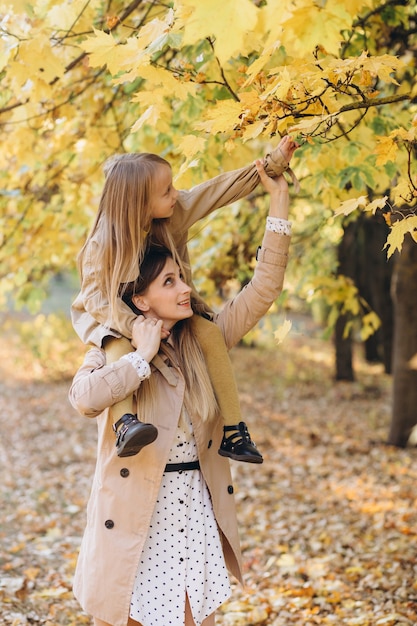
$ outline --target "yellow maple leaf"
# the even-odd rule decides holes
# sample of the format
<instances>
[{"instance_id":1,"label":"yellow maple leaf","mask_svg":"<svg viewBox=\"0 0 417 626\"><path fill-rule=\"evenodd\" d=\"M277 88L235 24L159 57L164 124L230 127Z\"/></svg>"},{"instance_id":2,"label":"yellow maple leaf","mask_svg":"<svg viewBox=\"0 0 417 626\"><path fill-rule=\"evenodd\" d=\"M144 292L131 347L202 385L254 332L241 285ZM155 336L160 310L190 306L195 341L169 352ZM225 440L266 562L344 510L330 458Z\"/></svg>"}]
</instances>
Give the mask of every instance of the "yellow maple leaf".
<instances>
[{"instance_id":1,"label":"yellow maple leaf","mask_svg":"<svg viewBox=\"0 0 417 626\"><path fill-rule=\"evenodd\" d=\"M159 87L161 92L169 97L175 96L178 100L184 100L190 95L194 95L197 88L195 84L191 83L185 83L176 78L171 72L162 68L149 65L144 65L134 68L133 73L135 78L141 77L149 83L147 89ZM114 81L116 84L126 82L126 74ZM138 92L132 99L132 101L138 101L142 99L142 93ZM133 79L132 73L129 73L129 80Z\"/></svg>"},{"instance_id":2,"label":"yellow maple leaf","mask_svg":"<svg viewBox=\"0 0 417 626\"><path fill-rule=\"evenodd\" d=\"M122 78L125 82L129 77L129 80L135 80L137 76L134 71L138 67L149 65L151 53L147 48L144 41L139 37L132 36L128 38L120 45L116 49L113 54L112 64L107 67L113 67L112 73L117 74L121 69L130 71L128 76L125 72ZM130 77L130 73L132 73L132 77Z\"/></svg>"},{"instance_id":3,"label":"yellow maple leaf","mask_svg":"<svg viewBox=\"0 0 417 626\"><path fill-rule=\"evenodd\" d=\"M355 210L360 207L364 208L367 204L367 196L361 196L357 198L352 198L345 201L341 203L340 207L335 211L335 216L345 215L346 216L353 212Z\"/></svg>"},{"instance_id":4,"label":"yellow maple leaf","mask_svg":"<svg viewBox=\"0 0 417 626\"><path fill-rule=\"evenodd\" d=\"M381 326L381 320L375 312L372 311L363 316L362 321L362 326L360 332L360 336L362 341L366 341L369 337L373 335L377 329Z\"/></svg>"},{"instance_id":5,"label":"yellow maple leaf","mask_svg":"<svg viewBox=\"0 0 417 626\"><path fill-rule=\"evenodd\" d=\"M156 126L157 123L160 116L160 111L158 105L154 104L149 106L139 118L133 125L131 129L132 133L136 132L141 129L145 125L151 125Z\"/></svg>"},{"instance_id":6,"label":"yellow maple leaf","mask_svg":"<svg viewBox=\"0 0 417 626\"><path fill-rule=\"evenodd\" d=\"M290 331L292 326L292 322L291 321L286 319L283 323L274 333L274 337L276 340L277 344L281 344L284 340Z\"/></svg>"},{"instance_id":7,"label":"yellow maple leaf","mask_svg":"<svg viewBox=\"0 0 417 626\"><path fill-rule=\"evenodd\" d=\"M178 182L184 174L186 172L190 169L196 167L199 163L200 159L187 159L187 160L183 162L178 172L174 178L174 182L178 185Z\"/></svg>"},{"instance_id":8,"label":"yellow maple leaf","mask_svg":"<svg viewBox=\"0 0 417 626\"><path fill-rule=\"evenodd\" d=\"M287 100L289 91L291 87L292 81L288 70L285 66L283 69L279 71L278 76L273 80L271 85L266 88L262 95L262 99L267 99L270 95L274 94L278 100Z\"/></svg>"},{"instance_id":9,"label":"yellow maple leaf","mask_svg":"<svg viewBox=\"0 0 417 626\"><path fill-rule=\"evenodd\" d=\"M195 126L197 130L204 130L213 134L232 131L236 125L241 123L239 117L242 112L241 104L230 99L226 100L222 100L217 102L205 115L206 121L198 123Z\"/></svg>"},{"instance_id":10,"label":"yellow maple leaf","mask_svg":"<svg viewBox=\"0 0 417 626\"><path fill-rule=\"evenodd\" d=\"M65 31L69 31L74 24L76 23L80 13L78 8L75 3L64 2L60 4L55 4L48 12L45 18L46 23L52 28Z\"/></svg>"},{"instance_id":11,"label":"yellow maple leaf","mask_svg":"<svg viewBox=\"0 0 417 626\"><path fill-rule=\"evenodd\" d=\"M263 70L266 65L270 60L272 55L281 44L281 42L275 38L275 32L274 37L272 43L268 43L263 50L256 60L247 68L246 73L248 77L242 87L246 87L253 82L254 79L261 70Z\"/></svg>"},{"instance_id":12,"label":"yellow maple leaf","mask_svg":"<svg viewBox=\"0 0 417 626\"><path fill-rule=\"evenodd\" d=\"M370 7L374 7L373 0L344 0L344 7L349 13L355 17L367 7L372 8Z\"/></svg>"},{"instance_id":13,"label":"yellow maple leaf","mask_svg":"<svg viewBox=\"0 0 417 626\"><path fill-rule=\"evenodd\" d=\"M368 56L363 61L363 68L384 81L390 83L399 84L391 74L403 66L403 62L399 59L393 56L385 54L386 55L374 56Z\"/></svg>"},{"instance_id":14,"label":"yellow maple leaf","mask_svg":"<svg viewBox=\"0 0 417 626\"><path fill-rule=\"evenodd\" d=\"M259 10L250 0L181 0L177 3L181 8L184 14L179 14L180 19L177 18L176 28L183 28L183 45L191 45L207 37L215 37L215 52L221 63L225 63L235 54L242 51L245 35L255 29Z\"/></svg>"},{"instance_id":15,"label":"yellow maple leaf","mask_svg":"<svg viewBox=\"0 0 417 626\"><path fill-rule=\"evenodd\" d=\"M312 0L304 0L296 3L291 17L282 23L283 29L282 41L287 50L297 50L302 54L313 51L317 45L322 45L327 52L338 54L342 41L341 31L351 27L352 18L339 0L328 0L323 8Z\"/></svg>"},{"instance_id":16,"label":"yellow maple leaf","mask_svg":"<svg viewBox=\"0 0 417 626\"><path fill-rule=\"evenodd\" d=\"M181 140L178 146L180 153L188 160L194 157L199 152L203 152L205 148L206 144L206 138L198 137L194 135L185 135Z\"/></svg>"},{"instance_id":17,"label":"yellow maple leaf","mask_svg":"<svg viewBox=\"0 0 417 626\"><path fill-rule=\"evenodd\" d=\"M65 67L62 61L54 54L50 41L46 35L38 34L29 40L21 42L19 49L19 63L23 66L26 73L26 79L33 79L34 76L48 83L54 79L63 75Z\"/></svg>"},{"instance_id":18,"label":"yellow maple leaf","mask_svg":"<svg viewBox=\"0 0 417 626\"><path fill-rule=\"evenodd\" d=\"M398 149L398 145L392 137L379 137L375 150L375 153L377 156L376 164L377 166L386 164L389 160L395 162L396 156Z\"/></svg>"},{"instance_id":19,"label":"yellow maple leaf","mask_svg":"<svg viewBox=\"0 0 417 626\"><path fill-rule=\"evenodd\" d=\"M414 191L411 187L409 182L407 178L400 178L398 183L391 190L391 197L395 205L401 206L404 202L408 203L412 201L414 196Z\"/></svg>"},{"instance_id":20,"label":"yellow maple leaf","mask_svg":"<svg viewBox=\"0 0 417 626\"><path fill-rule=\"evenodd\" d=\"M375 214L378 209L384 209L386 206L388 198L388 196L382 196L384 197L380 198L374 200L368 204L365 208L366 211L372 212L372 214Z\"/></svg>"},{"instance_id":21,"label":"yellow maple leaf","mask_svg":"<svg viewBox=\"0 0 417 626\"><path fill-rule=\"evenodd\" d=\"M163 20L156 18L152 20L146 24L140 29L139 33L138 38L142 47L144 48L150 44L154 43L158 38L166 34L169 30L173 17L173 12L171 8Z\"/></svg>"},{"instance_id":22,"label":"yellow maple leaf","mask_svg":"<svg viewBox=\"0 0 417 626\"><path fill-rule=\"evenodd\" d=\"M259 120L252 124L249 124L245 129L242 138L244 142L245 142L251 139L255 139L257 137L261 134L265 127L265 121Z\"/></svg>"},{"instance_id":23,"label":"yellow maple leaf","mask_svg":"<svg viewBox=\"0 0 417 626\"><path fill-rule=\"evenodd\" d=\"M310 118L305 119L295 125L288 128L288 132L292 134L304 133L306 135L314 133L321 124L328 123L332 123L333 115L317 115L317 116Z\"/></svg>"},{"instance_id":24,"label":"yellow maple leaf","mask_svg":"<svg viewBox=\"0 0 417 626\"><path fill-rule=\"evenodd\" d=\"M360 77L359 84L362 86L367 87L372 86L374 80L372 74L367 70L363 69L363 70Z\"/></svg>"},{"instance_id":25,"label":"yellow maple leaf","mask_svg":"<svg viewBox=\"0 0 417 626\"><path fill-rule=\"evenodd\" d=\"M414 240L416 240L417 222L417 216L410 216L394 223L388 236L384 249L387 249L387 256L389 259L396 250L401 251L404 238L407 233L410 233Z\"/></svg>"},{"instance_id":26,"label":"yellow maple leaf","mask_svg":"<svg viewBox=\"0 0 417 626\"><path fill-rule=\"evenodd\" d=\"M89 63L91 67L102 67L106 65L110 68L109 69L112 73L111 67L112 55L118 45L118 42L113 35L93 28L94 36L89 37L80 44L80 47L89 54Z\"/></svg>"},{"instance_id":27,"label":"yellow maple leaf","mask_svg":"<svg viewBox=\"0 0 417 626\"><path fill-rule=\"evenodd\" d=\"M240 95L240 99L242 110L248 110L254 117L258 113L261 103L259 95L256 90L249 90L251 91L242 92Z\"/></svg>"}]
</instances>

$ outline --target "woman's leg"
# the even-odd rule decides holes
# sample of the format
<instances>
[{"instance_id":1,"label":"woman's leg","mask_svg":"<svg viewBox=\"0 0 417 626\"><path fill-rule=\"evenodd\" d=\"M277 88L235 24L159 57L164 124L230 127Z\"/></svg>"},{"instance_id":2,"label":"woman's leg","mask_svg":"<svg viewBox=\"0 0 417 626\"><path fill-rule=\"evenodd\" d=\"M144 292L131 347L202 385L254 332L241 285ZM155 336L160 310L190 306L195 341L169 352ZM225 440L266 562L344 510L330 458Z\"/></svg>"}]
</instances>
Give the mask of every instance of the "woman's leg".
<instances>
[{"instance_id":1,"label":"woman's leg","mask_svg":"<svg viewBox=\"0 0 417 626\"><path fill-rule=\"evenodd\" d=\"M184 621L185 626L195 626L195 623L193 619L189 602L188 595L186 595L185 616L185 623ZM215 624L215 617L214 613L210 615L202 622L202 626L214 626Z\"/></svg>"},{"instance_id":2,"label":"woman's leg","mask_svg":"<svg viewBox=\"0 0 417 626\"><path fill-rule=\"evenodd\" d=\"M112 626L112 625L97 618L93 618L94 626ZM127 626L141 626L141 624L139 622L135 621L129 617L128 620Z\"/></svg>"}]
</instances>

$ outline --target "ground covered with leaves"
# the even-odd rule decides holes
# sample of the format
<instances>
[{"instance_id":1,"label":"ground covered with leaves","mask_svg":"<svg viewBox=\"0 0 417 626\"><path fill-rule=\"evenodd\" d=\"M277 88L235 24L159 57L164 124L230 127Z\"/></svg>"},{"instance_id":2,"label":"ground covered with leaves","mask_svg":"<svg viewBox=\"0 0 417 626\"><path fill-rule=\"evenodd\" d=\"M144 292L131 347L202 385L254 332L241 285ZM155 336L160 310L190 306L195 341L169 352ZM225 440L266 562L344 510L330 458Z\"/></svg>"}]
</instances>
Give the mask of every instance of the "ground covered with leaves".
<instances>
[{"instance_id":1,"label":"ground covered with leaves","mask_svg":"<svg viewBox=\"0 0 417 626\"><path fill-rule=\"evenodd\" d=\"M300 331L292 333L282 346L265 349L236 348L232 354L238 378L244 416L265 458L262 466L233 463L233 469L244 560L245 588L233 583L233 597L220 609L217 621L221 626L271 625L276 626L329 624L354 626L405 625L417 624L417 568L416 449L401 450L384 445L391 416L391 381L380 366L369 366L356 356L356 383L334 383L331 345ZM1 507L0 518L0 620L3 625L37 624L46 626L91 624L90 618L83 613L71 594L71 582L84 523L85 508L95 460L95 424L78 416L67 402L68 379L53 380L33 355L25 354L12 337L6 338L0 351L0 425Z\"/></svg>"}]
</instances>

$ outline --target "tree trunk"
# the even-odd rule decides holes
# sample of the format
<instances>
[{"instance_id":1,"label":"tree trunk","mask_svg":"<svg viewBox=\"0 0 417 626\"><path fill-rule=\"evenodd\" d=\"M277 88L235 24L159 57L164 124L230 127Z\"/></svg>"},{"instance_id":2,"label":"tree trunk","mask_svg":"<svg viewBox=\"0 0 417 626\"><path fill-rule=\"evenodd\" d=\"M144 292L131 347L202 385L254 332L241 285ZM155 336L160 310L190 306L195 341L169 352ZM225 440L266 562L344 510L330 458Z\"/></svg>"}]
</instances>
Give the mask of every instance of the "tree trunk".
<instances>
[{"instance_id":1,"label":"tree trunk","mask_svg":"<svg viewBox=\"0 0 417 626\"><path fill-rule=\"evenodd\" d=\"M348 336L344 337L345 326L347 321L347 316L341 314L336 321L335 330L335 356L336 360L335 364L336 368L335 379L338 380L350 381L351 382L355 380L352 362L353 343L352 338L352 333L350 332Z\"/></svg>"},{"instance_id":2,"label":"tree trunk","mask_svg":"<svg viewBox=\"0 0 417 626\"><path fill-rule=\"evenodd\" d=\"M382 215L377 213L371 216L363 216L364 244L362 257L364 265L358 270L365 278L363 287L359 290L371 307L379 317L381 321L381 326L378 330L370 339L370 345L365 346L366 359L373 362L378 355L379 360L383 362L386 373L391 373L392 367L393 321L393 305L391 291L391 284L393 268L393 258L387 259L386 253L383 249L388 235L389 229Z\"/></svg>"},{"instance_id":3,"label":"tree trunk","mask_svg":"<svg viewBox=\"0 0 417 626\"><path fill-rule=\"evenodd\" d=\"M401 252L396 259L392 284L392 292L394 303L394 337L393 360L393 401L391 426L387 443L400 447L405 447L412 429L417 423L417 369L411 369L410 360L417 355L417 325L416 321L417 305L417 245L412 239L410 235L406 235Z\"/></svg>"},{"instance_id":4,"label":"tree trunk","mask_svg":"<svg viewBox=\"0 0 417 626\"><path fill-rule=\"evenodd\" d=\"M389 230L381 213L372 216L362 215L355 222L351 222L345 227L343 237L338 247L338 272L353 279L361 296L381 319L381 327L365 343L365 357L368 362L383 362L386 373L391 373L392 369L393 319L393 306L391 292L391 281L393 269L393 262L392 258L388 260L383 249ZM347 338L343 338L343 327L347 320L346 317L341 317L337 323L334 336L336 356L336 380L354 380L354 373L352 364L353 340L352 334Z\"/></svg>"},{"instance_id":5,"label":"tree trunk","mask_svg":"<svg viewBox=\"0 0 417 626\"><path fill-rule=\"evenodd\" d=\"M354 376L352 360L353 346L352 332L345 338L344 333L345 326L349 318L345 315L340 315L336 321L334 337L335 353L335 380L341 380L354 381ZM338 273L351 278L355 281L357 262L357 242L358 222L350 222L344 228L343 237L338 246Z\"/></svg>"}]
</instances>

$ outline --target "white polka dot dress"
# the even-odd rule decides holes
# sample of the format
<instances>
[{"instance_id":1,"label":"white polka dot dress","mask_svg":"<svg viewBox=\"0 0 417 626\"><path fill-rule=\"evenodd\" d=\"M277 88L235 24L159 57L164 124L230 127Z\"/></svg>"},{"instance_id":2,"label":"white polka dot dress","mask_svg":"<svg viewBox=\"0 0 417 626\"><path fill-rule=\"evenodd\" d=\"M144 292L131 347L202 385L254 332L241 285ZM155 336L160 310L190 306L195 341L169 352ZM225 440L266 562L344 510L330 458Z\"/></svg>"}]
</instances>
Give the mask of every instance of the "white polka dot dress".
<instances>
[{"instance_id":1,"label":"white polka dot dress","mask_svg":"<svg viewBox=\"0 0 417 626\"><path fill-rule=\"evenodd\" d=\"M136 576L131 601L130 617L145 626L184 626L185 600L187 593L195 625L200 626L203 620L212 613L230 596L231 590L219 534L208 489L201 472L197 470L164 473L158 497ZM197 460L197 449L189 416L183 411L168 463L181 463Z\"/></svg>"}]
</instances>

